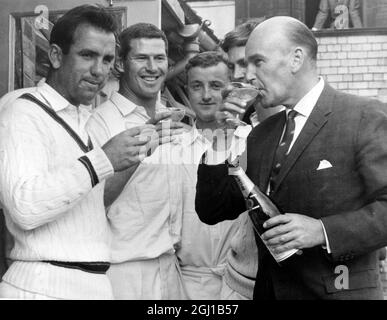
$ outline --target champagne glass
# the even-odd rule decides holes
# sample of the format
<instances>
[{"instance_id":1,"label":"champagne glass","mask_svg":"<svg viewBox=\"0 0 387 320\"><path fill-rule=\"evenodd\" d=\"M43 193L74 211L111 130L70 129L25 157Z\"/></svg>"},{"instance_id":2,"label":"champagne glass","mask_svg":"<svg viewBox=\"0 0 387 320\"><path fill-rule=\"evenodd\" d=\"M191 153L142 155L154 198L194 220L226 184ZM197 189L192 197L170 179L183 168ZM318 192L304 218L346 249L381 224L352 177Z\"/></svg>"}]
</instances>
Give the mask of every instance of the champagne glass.
<instances>
[{"instance_id":1,"label":"champagne glass","mask_svg":"<svg viewBox=\"0 0 387 320\"><path fill-rule=\"evenodd\" d=\"M231 82L231 86L232 86L231 90L228 90L226 97L234 97L238 99L242 102L244 103L244 107L240 106L241 107L246 109L258 96L259 94L259 90L254 86L253 85L241 82ZM241 118L242 114L236 113L236 119L238 120L232 119L226 119L226 121L246 125L240 118Z\"/></svg>"},{"instance_id":2,"label":"champagne glass","mask_svg":"<svg viewBox=\"0 0 387 320\"><path fill-rule=\"evenodd\" d=\"M160 122L164 122L173 121L177 122L181 121L184 117L186 113L186 112L184 107L168 107L165 109L163 109L163 112L168 111L172 114L167 118L160 121Z\"/></svg>"},{"instance_id":3,"label":"champagne glass","mask_svg":"<svg viewBox=\"0 0 387 320\"><path fill-rule=\"evenodd\" d=\"M185 115L185 108L181 107L169 107L168 109L171 113L170 119L173 121L179 122L179 121L183 120L183 119Z\"/></svg>"}]
</instances>

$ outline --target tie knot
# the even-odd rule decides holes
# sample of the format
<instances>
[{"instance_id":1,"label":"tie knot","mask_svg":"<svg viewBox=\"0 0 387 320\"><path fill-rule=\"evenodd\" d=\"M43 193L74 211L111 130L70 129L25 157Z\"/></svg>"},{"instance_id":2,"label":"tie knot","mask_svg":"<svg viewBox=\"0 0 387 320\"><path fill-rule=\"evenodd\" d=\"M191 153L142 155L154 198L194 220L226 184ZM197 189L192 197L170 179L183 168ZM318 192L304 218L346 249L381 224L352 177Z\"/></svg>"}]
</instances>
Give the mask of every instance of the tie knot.
<instances>
[{"instance_id":1,"label":"tie knot","mask_svg":"<svg viewBox=\"0 0 387 320\"><path fill-rule=\"evenodd\" d=\"M292 110L288 113L288 117L289 121L290 119L294 119L298 113L297 111L293 110Z\"/></svg>"}]
</instances>

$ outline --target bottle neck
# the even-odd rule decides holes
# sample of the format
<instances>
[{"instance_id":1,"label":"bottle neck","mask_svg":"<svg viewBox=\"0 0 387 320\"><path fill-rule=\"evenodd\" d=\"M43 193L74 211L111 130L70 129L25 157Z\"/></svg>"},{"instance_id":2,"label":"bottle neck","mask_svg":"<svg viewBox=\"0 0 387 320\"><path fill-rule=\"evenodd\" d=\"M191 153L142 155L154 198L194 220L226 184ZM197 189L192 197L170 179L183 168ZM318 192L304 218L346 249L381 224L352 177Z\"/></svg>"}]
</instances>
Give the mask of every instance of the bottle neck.
<instances>
[{"instance_id":1,"label":"bottle neck","mask_svg":"<svg viewBox=\"0 0 387 320\"><path fill-rule=\"evenodd\" d=\"M254 184L249 178L241 167L237 166L239 167L229 167L229 175L234 176L235 179L239 186L242 193L246 199L254 188Z\"/></svg>"}]
</instances>

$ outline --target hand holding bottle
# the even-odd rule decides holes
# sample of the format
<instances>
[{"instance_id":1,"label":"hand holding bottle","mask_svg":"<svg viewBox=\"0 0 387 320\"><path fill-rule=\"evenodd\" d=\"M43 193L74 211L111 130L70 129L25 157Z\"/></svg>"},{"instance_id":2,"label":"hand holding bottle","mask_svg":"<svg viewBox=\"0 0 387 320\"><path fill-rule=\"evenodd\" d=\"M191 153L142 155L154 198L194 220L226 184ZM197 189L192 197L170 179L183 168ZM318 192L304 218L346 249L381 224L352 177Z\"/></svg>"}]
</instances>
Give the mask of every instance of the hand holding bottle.
<instances>
[{"instance_id":1,"label":"hand holding bottle","mask_svg":"<svg viewBox=\"0 0 387 320\"><path fill-rule=\"evenodd\" d=\"M272 246L266 243L262 236L268 232L266 228L270 227L269 221L275 219L280 220L284 216L282 213L271 200L271 199L262 192L259 189L248 177L241 167L237 166L229 166L229 175L232 175L235 179L246 201L246 204L254 229L260 237L275 260L279 263L287 259L296 253L300 254L301 252L295 246L286 250L282 248L284 250L273 250Z\"/></svg>"}]
</instances>

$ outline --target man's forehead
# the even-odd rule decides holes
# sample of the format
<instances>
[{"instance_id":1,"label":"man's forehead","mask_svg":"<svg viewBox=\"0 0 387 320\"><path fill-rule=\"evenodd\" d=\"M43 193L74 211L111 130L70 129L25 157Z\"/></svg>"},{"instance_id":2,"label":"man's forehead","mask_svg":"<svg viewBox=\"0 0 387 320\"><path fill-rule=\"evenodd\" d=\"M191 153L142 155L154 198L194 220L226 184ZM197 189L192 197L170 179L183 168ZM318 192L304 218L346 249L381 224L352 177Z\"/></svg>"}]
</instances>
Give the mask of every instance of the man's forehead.
<instances>
[{"instance_id":1,"label":"man's forehead","mask_svg":"<svg viewBox=\"0 0 387 320\"><path fill-rule=\"evenodd\" d=\"M164 40L160 38L135 38L130 40L130 45L131 51L138 51L145 52L156 51L159 53L165 53L166 55L166 46Z\"/></svg>"},{"instance_id":2,"label":"man's forehead","mask_svg":"<svg viewBox=\"0 0 387 320\"><path fill-rule=\"evenodd\" d=\"M228 54L228 58L230 62L236 62L237 60L244 59L245 55L245 46L236 46L230 48L227 54Z\"/></svg>"},{"instance_id":3,"label":"man's forehead","mask_svg":"<svg viewBox=\"0 0 387 320\"><path fill-rule=\"evenodd\" d=\"M86 24L82 24L77 27L74 33L73 41L72 45L79 47L86 47L84 48L94 47L96 48L100 46L104 46L106 50L115 50L116 41L113 33L105 31L99 28Z\"/></svg>"},{"instance_id":4,"label":"man's forehead","mask_svg":"<svg viewBox=\"0 0 387 320\"><path fill-rule=\"evenodd\" d=\"M196 66L191 68L188 73L188 79L191 80L195 80L201 78L202 80L206 80L211 81L218 79L224 79L229 77L229 68L223 62L217 63L219 64L208 66Z\"/></svg>"},{"instance_id":5,"label":"man's forehead","mask_svg":"<svg viewBox=\"0 0 387 320\"><path fill-rule=\"evenodd\" d=\"M115 37L113 32L110 32L96 26L90 25L92 24L83 23L79 25L78 25L74 32L73 39L74 40L81 38L84 38L82 39L83 41L85 37L86 38L90 37L90 35L95 36L99 36L112 38L115 42Z\"/></svg>"}]
</instances>

